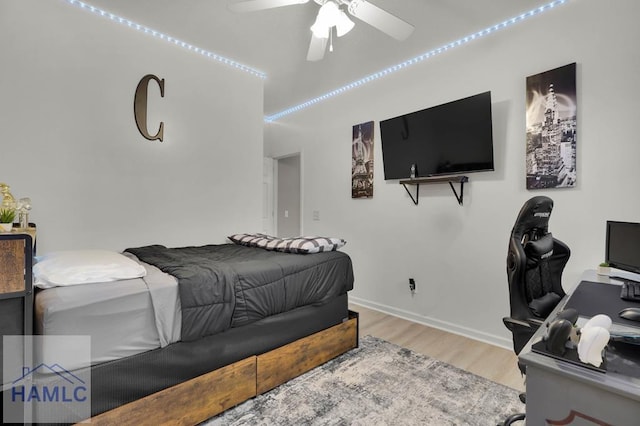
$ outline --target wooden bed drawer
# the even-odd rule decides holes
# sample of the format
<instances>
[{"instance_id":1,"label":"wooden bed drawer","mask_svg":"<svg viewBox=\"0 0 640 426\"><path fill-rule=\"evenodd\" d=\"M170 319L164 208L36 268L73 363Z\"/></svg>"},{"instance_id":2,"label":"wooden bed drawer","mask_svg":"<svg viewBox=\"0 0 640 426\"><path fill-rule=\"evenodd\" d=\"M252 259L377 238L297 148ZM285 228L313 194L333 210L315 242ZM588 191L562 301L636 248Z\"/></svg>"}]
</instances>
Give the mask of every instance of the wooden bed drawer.
<instances>
[{"instance_id":1,"label":"wooden bed drawer","mask_svg":"<svg viewBox=\"0 0 640 426\"><path fill-rule=\"evenodd\" d=\"M349 318L344 322L258 356L253 356L135 401L91 418L90 423L96 425L195 425L247 400L267 391L358 346L358 313L349 311Z\"/></svg>"},{"instance_id":2,"label":"wooden bed drawer","mask_svg":"<svg viewBox=\"0 0 640 426\"><path fill-rule=\"evenodd\" d=\"M348 320L343 323L301 339L261 355L257 356L257 394L261 394L274 388L356 347L358 343L358 319L356 313L351 312Z\"/></svg>"},{"instance_id":3,"label":"wooden bed drawer","mask_svg":"<svg viewBox=\"0 0 640 426\"><path fill-rule=\"evenodd\" d=\"M164 425L194 425L204 420L214 416L256 395L256 357L250 357L245 359L169 388L102 414L91 418L91 425L141 425L145 424Z\"/></svg>"}]
</instances>

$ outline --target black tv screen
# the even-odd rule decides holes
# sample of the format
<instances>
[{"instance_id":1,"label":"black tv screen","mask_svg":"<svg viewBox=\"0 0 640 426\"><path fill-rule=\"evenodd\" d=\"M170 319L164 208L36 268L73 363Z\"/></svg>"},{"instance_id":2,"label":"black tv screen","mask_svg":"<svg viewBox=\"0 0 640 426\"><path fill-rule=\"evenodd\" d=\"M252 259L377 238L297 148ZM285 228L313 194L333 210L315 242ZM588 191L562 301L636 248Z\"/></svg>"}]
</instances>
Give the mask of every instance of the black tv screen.
<instances>
[{"instance_id":1,"label":"black tv screen","mask_svg":"<svg viewBox=\"0 0 640 426\"><path fill-rule=\"evenodd\" d=\"M607 221L606 228L606 243L605 260L611 267L631 272L640 274L640 223L612 221Z\"/></svg>"},{"instance_id":2,"label":"black tv screen","mask_svg":"<svg viewBox=\"0 0 640 426\"><path fill-rule=\"evenodd\" d=\"M416 167L415 177L424 177L494 170L491 104L491 91L479 94L440 105L381 121L380 128L385 180L410 178L412 165Z\"/></svg>"}]
</instances>

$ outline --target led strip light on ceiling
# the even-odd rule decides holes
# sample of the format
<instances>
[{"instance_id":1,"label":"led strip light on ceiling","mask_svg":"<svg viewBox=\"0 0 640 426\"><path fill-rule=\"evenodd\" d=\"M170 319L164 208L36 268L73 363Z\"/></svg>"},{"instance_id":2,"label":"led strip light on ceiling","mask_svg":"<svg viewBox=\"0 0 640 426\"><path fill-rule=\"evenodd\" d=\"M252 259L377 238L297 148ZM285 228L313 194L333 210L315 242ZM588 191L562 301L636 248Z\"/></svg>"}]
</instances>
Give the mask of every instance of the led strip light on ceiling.
<instances>
[{"instance_id":1,"label":"led strip light on ceiling","mask_svg":"<svg viewBox=\"0 0 640 426\"><path fill-rule=\"evenodd\" d=\"M345 92L396 72L407 67L420 63L428 59L477 39L506 28L547 11L567 2L569 0L555 0L546 4L464 37L429 51L403 62L374 73L292 107L271 115L264 117L264 121L268 123L311 106ZM64 0L68 3L139 31L224 64L264 79L267 77L265 73L210 51L197 47L193 45L111 13L78 0Z\"/></svg>"},{"instance_id":2,"label":"led strip light on ceiling","mask_svg":"<svg viewBox=\"0 0 640 426\"><path fill-rule=\"evenodd\" d=\"M109 19L114 22L119 23L177 46L201 55L213 60L235 68L258 77L262 79L266 79L266 74L263 72L250 67L233 60L204 49L198 47L142 25L136 23L128 19L116 15L78 0L65 0L67 3Z\"/></svg>"},{"instance_id":3,"label":"led strip light on ceiling","mask_svg":"<svg viewBox=\"0 0 640 426\"><path fill-rule=\"evenodd\" d=\"M405 68L416 64L474 40L496 32L509 27L515 24L542 13L562 4L569 0L555 0L546 4L474 33L424 53L415 57L372 74L302 103L279 112L265 117L264 122L269 123L288 115L299 111L325 100L388 75Z\"/></svg>"}]
</instances>

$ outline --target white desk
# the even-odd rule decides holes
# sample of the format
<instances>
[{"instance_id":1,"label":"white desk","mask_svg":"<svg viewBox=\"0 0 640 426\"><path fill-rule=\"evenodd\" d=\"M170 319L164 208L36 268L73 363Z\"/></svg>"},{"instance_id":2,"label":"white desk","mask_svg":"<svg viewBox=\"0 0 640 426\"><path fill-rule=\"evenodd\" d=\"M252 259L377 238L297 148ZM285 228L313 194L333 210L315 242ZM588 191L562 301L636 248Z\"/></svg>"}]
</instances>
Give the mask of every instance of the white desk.
<instances>
[{"instance_id":1,"label":"white desk","mask_svg":"<svg viewBox=\"0 0 640 426\"><path fill-rule=\"evenodd\" d=\"M615 352L618 363L629 350L633 357L624 360L626 365L638 373L635 377L621 374L611 371L601 372L560 360L532 351L531 346L540 341L546 332L546 323L562 310L575 289L565 297L520 353L519 358L526 366L526 424L531 425L598 425L633 426L640 425L640 346L625 345L622 352L612 350L611 355ZM587 271L583 277L584 281L598 282L605 286L619 285L617 281L611 280L607 277L597 276L594 271Z\"/></svg>"}]
</instances>

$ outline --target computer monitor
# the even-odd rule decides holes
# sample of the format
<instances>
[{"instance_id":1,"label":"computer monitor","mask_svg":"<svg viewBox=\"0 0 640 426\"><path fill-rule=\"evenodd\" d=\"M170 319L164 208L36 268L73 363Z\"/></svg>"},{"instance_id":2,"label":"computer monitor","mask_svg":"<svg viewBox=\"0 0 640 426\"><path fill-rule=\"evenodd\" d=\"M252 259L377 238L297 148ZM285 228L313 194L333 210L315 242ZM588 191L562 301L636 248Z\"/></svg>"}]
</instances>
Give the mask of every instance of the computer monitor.
<instances>
[{"instance_id":1,"label":"computer monitor","mask_svg":"<svg viewBox=\"0 0 640 426\"><path fill-rule=\"evenodd\" d=\"M606 228L606 241L605 260L611 267L635 273L640 275L640 223L613 221L607 221Z\"/></svg>"}]
</instances>

